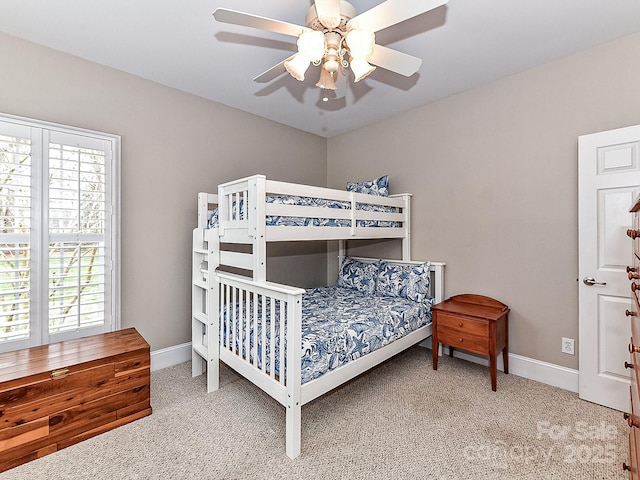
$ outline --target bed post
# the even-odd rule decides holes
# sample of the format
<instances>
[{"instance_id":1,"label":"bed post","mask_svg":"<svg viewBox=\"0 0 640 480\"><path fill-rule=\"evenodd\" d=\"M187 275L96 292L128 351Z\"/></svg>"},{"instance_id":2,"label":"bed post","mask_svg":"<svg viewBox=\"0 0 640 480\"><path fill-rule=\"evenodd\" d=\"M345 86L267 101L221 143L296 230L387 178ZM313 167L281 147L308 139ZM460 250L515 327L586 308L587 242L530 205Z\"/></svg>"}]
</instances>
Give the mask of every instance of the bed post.
<instances>
[{"instance_id":1,"label":"bed post","mask_svg":"<svg viewBox=\"0 0 640 480\"><path fill-rule=\"evenodd\" d=\"M345 257L347 256L347 253L346 240L342 239L338 240L338 270L341 267Z\"/></svg>"},{"instance_id":2,"label":"bed post","mask_svg":"<svg viewBox=\"0 0 640 480\"><path fill-rule=\"evenodd\" d=\"M402 241L402 260L407 261L411 261L411 250L410 239L411 235L410 228L410 204L411 194L403 194L402 196L405 205L403 209L403 214L404 212L406 220L403 224L405 232Z\"/></svg>"},{"instance_id":3,"label":"bed post","mask_svg":"<svg viewBox=\"0 0 640 480\"><path fill-rule=\"evenodd\" d=\"M253 237L253 250L252 254L253 262L253 281L266 281L266 230L265 207L266 185L266 177L263 175L255 175L249 183L249 189L247 209L247 214L250 220L250 233Z\"/></svg>"},{"instance_id":4,"label":"bed post","mask_svg":"<svg viewBox=\"0 0 640 480\"><path fill-rule=\"evenodd\" d=\"M286 383L286 455L292 459L296 458L301 451L301 358L302 330L301 326L302 320L302 294L288 295L287 304L287 346Z\"/></svg>"},{"instance_id":5,"label":"bed post","mask_svg":"<svg viewBox=\"0 0 640 480\"><path fill-rule=\"evenodd\" d=\"M435 291L431 293L435 300L435 303L439 303L445 300L444 287L444 273L445 263L441 262L431 262L431 269L434 273Z\"/></svg>"},{"instance_id":6,"label":"bed post","mask_svg":"<svg viewBox=\"0 0 640 480\"><path fill-rule=\"evenodd\" d=\"M209 203L208 200L209 194L204 192L199 192L197 195L197 228L202 229L206 229L208 222L208 207Z\"/></svg>"},{"instance_id":7,"label":"bed post","mask_svg":"<svg viewBox=\"0 0 640 480\"><path fill-rule=\"evenodd\" d=\"M220 284L216 272L220 262L219 253L220 253L219 238L219 233L217 229L212 229L205 232L212 232L208 236L208 267L209 271L208 292L206 303L208 315L207 338L207 392L209 393L219 389L220 323Z\"/></svg>"}]
</instances>

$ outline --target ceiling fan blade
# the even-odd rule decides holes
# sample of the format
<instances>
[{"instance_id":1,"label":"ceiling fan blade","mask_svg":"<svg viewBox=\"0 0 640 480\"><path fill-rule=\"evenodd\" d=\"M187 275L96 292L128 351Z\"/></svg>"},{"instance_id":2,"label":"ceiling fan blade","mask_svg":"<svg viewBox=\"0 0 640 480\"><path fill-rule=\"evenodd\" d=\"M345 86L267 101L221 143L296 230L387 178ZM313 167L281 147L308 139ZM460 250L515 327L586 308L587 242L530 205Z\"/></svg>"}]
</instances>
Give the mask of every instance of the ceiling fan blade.
<instances>
[{"instance_id":1,"label":"ceiling fan blade","mask_svg":"<svg viewBox=\"0 0 640 480\"><path fill-rule=\"evenodd\" d=\"M214 11L213 15L216 20L220 22L250 27L298 37L301 33L312 30L303 26L246 13L236 11L222 8L219 8Z\"/></svg>"},{"instance_id":2,"label":"ceiling fan blade","mask_svg":"<svg viewBox=\"0 0 640 480\"><path fill-rule=\"evenodd\" d=\"M293 58L294 54L261 74L256 77L252 80L258 83L267 83L281 75L286 72L284 65L285 62Z\"/></svg>"},{"instance_id":3,"label":"ceiling fan blade","mask_svg":"<svg viewBox=\"0 0 640 480\"><path fill-rule=\"evenodd\" d=\"M348 24L354 27L375 32L404 21L446 4L448 0L388 0L351 19Z\"/></svg>"},{"instance_id":4,"label":"ceiling fan blade","mask_svg":"<svg viewBox=\"0 0 640 480\"><path fill-rule=\"evenodd\" d=\"M372 52L369 58L369 63L403 75L408 77L417 72L422 63L422 59L376 44L373 48Z\"/></svg>"},{"instance_id":5,"label":"ceiling fan blade","mask_svg":"<svg viewBox=\"0 0 640 480\"><path fill-rule=\"evenodd\" d=\"M315 7L319 22L325 27L330 30L335 28L339 25L341 20L340 11L340 0L315 0Z\"/></svg>"}]
</instances>

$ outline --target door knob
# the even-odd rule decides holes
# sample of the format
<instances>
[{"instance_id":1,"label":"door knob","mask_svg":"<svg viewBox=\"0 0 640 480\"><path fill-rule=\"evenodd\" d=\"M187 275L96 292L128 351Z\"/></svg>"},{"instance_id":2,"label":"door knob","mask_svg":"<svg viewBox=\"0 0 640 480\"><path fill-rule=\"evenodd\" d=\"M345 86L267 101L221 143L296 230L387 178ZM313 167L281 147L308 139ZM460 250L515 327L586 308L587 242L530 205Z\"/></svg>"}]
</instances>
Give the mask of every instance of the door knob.
<instances>
[{"instance_id":1,"label":"door knob","mask_svg":"<svg viewBox=\"0 0 640 480\"><path fill-rule=\"evenodd\" d=\"M606 285L606 282L598 282L592 277L586 277L582 280L584 284L589 286L598 285Z\"/></svg>"}]
</instances>

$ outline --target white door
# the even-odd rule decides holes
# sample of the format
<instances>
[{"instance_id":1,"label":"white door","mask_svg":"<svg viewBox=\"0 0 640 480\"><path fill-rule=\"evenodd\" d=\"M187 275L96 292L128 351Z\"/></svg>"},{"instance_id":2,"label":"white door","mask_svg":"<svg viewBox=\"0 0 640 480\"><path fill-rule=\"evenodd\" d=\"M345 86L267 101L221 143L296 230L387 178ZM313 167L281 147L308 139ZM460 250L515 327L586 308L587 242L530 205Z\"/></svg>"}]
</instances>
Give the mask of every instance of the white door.
<instances>
[{"instance_id":1,"label":"white door","mask_svg":"<svg viewBox=\"0 0 640 480\"><path fill-rule=\"evenodd\" d=\"M629 318L625 316L625 309L630 308L630 285L625 270L631 259L631 241L626 235L626 229L631 227L631 215L629 211L640 185L640 125L579 137L579 279L579 397L623 412L629 409L629 373L625 368L624 362L629 360L628 345L631 333Z\"/></svg>"}]
</instances>

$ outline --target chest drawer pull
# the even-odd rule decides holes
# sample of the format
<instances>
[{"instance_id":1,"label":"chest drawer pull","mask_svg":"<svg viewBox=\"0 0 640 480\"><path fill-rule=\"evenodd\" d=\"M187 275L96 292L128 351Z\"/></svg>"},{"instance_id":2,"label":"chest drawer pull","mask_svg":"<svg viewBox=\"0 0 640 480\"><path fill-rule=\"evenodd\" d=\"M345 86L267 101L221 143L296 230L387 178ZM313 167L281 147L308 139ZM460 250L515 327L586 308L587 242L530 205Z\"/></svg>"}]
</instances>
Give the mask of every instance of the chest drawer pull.
<instances>
[{"instance_id":1,"label":"chest drawer pull","mask_svg":"<svg viewBox=\"0 0 640 480\"><path fill-rule=\"evenodd\" d=\"M631 272L629 272L628 275L629 280L640 279L640 274Z\"/></svg>"},{"instance_id":2,"label":"chest drawer pull","mask_svg":"<svg viewBox=\"0 0 640 480\"><path fill-rule=\"evenodd\" d=\"M626 268L626 272L628 273L635 272L638 270L634 267L627 266Z\"/></svg>"},{"instance_id":3,"label":"chest drawer pull","mask_svg":"<svg viewBox=\"0 0 640 480\"><path fill-rule=\"evenodd\" d=\"M63 369L58 369L51 372L51 378L55 380L56 379L60 379L66 377L69 372L69 368L61 368Z\"/></svg>"},{"instance_id":4,"label":"chest drawer pull","mask_svg":"<svg viewBox=\"0 0 640 480\"><path fill-rule=\"evenodd\" d=\"M633 239L640 237L640 230L628 229L627 232L627 236L628 236Z\"/></svg>"},{"instance_id":5,"label":"chest drawer pull","mask_svg":"<svg viewBox=\"0 0 640 480\"><path fill-rule=\"evenodd\" d=\"M631 363L629 363L625 361L624 364L625 368L627 369L634 368L634 365Z\"/></svg>"},{"instance_id":6,"label":"chest drawer pull","mask_svg":"<svg viewBox=\"0 0 640 480\"><path fill-rule=\"evenodd\" d=\"M631 311L627 309L626 311L625 309L625 314L627 317L632 316L636 316L637 314L636 312L632 311Z\"/></svg>"},{"instance_id":7,"label":"chest drawer pull","mask_svg":"<svg viewBox=\"0 0 640 480\"><path fill-rule=\"evenodd\" d=\"M640 353L640 346L636 346L631 343L629 343L629 348L628 346L629 352L630 353Z\"/></svg>"},{"instance_id":8,"label":"chest drawer pull","mask_svg":"<svg viewBox=\"0 0 640 480\"><path fill-rule=\"evenodd\" d=\"M639 289L640 289L640 284L634 282L634 283L631 284L631 291L634 292Z\"/></svg>"}]
</instances>

